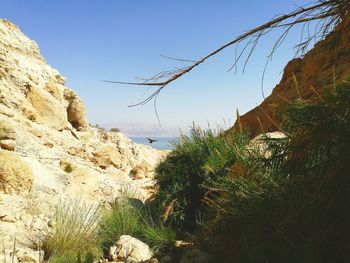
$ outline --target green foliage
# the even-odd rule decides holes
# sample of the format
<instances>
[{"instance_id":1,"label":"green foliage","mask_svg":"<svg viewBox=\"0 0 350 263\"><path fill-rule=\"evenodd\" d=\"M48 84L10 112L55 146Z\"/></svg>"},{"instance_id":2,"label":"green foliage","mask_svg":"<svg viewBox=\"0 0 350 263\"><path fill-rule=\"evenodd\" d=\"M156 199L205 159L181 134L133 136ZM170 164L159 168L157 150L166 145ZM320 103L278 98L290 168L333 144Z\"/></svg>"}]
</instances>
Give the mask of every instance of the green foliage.
<instances>
[{"instance_id":1,"label":"green foliage","mask_svg":"<svg viewBox=\"0 0 350 263\"><path fill-rule=\"evenodd\" d=\"M129 203L125 201L126 202L117 202L113 203L111 209L106 211L103 216L100 225L100 230L101 244L104 251L106 251L118 240L121 235L129 235L134 236L137 230L139 222L139 214Z\"/></svg>"},{"instance_id":2,"label":"green foliage","mask_svg":"<svg viewBox=\"0 0 350 263\"><path fill-rule=\"evenodd\" d=\"M67 164L64 169L65 172L68 173L72 173L73 172L73 168L71 164Z\"/></svg>"},{"instance_id":3,"label":"green foliage","mask_svg":"<svg viewBox=\"0 0 350 263\"><path fill-rule=\"evenodd\" d=\"M214 200L216 215L209 227L205 229L203 235L213 234L212 243L220 242L220 246L211 244L209 248L224 262L229 258L234 258L239 262L345 262L348 258L348 250L350 227L350 192L350 173L350 83L345 83L335 89L326 91L317 102L307 102L300 99L288 105L284 114L283 126L288 135L286 139L264 139L269 156L258 151L241 151L241 159L245 159L249 172L243 175L238 173L234 177L212 181L210 187L220 189Z\"/></svg>"},{"instance_id":4,"label":"green foliage","mask_svg":"<svg viewBox=\"0 0 350 263\"><path fill-rule=\"evenodd\" d=\"M99 246L98 230L99 208L93 205L89 205L77 202L71 203L66 203L60 202L56 208L55 217L55 224L52 232L48 231L42 243L42 248L45 253L45 259L51 263L55 262L56 263L69 262L73 263L81 261L81 258L84 258L84 262L92 262L92 258L98 258L101 254Z\"/></svg>"},{"instance_id":5,"label":"green foliage","mask_svg":"<svg viewBox=\"0 0 350 263\"><path fill-rule=\"evenodd\" d=\"M174 230L169 226L165 226L162 220L161 215L161 211L160 207L154 206L156 207L144 206L140 211L140 222L138 230L136 234L137 237L157 251L158 250L174 245L176 238L176 234Z\"/></svg>"},{"instance_id":6,"label":"green foliage","mask_svg":"<svg viewBox=\"0 0 350 263\"><path fill-rule=\"evenodd\" d=\"M173 244L176 239L175 232L169 227L167 227L162 223L160 215L160 210L155 207L133 206L131 201L132 199L127 200L125 197L125 199L114 203L111 209L106 211L100 223L100 230L101 244L102 248L105 252L118 240L121 235L130 235L141 240L152 247L153 249L158 250Z\"/></svg>"},{"instance_id":7,"label":"green foliage","mask_svg":"<svg viewBox=\"0 0 350 263\"><path fill-rule=\"evenodd\" d=\"M218 178L226 175L228 170L236 157L236 150L247 143L248 136L244 131L241 135L224 136L219 132L209 130L205 131L197 127L193 127L189 136L182 136L179 142L174 144L174 149L168 156L156 169L156 178L159 191L156 196L155 203L161 204L167 209L164 216L165 220L169 216L169 221L178 228L193 232L203 221L206 217L202 200L208 192L204 185L214 178Z\"/></svg>"}]
</instances>

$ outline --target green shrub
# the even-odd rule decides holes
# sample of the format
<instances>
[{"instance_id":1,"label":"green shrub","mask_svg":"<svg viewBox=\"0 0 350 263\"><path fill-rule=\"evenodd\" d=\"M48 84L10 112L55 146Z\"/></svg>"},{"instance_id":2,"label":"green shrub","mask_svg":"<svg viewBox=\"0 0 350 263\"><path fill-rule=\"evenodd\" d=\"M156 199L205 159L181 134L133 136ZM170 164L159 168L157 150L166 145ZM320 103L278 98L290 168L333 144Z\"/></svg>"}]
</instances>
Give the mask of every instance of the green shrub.
<instances>
[{"instance_id":1,"label":"green shrub","mask_svg":"<svg viewBox=\"0 0 350 263\"><path fill-rule=\"evenodd\" d=\"M350 176L350 83L345 83L335 89L325 91L318 102L309 102L298 100L288 105L283 116L283 128L289 138L276 140L265 138L267 148L271 153L270 157L262 156L254 152L242 151L241 159L245 159L249 172L244 175L237 174L231 178L222 178L211 182L210 187L218 189L220 193L214 198L216 215L208 228L204 229L203 236L212 235L208 248L223 262L231 262L232 258L241 262L346 262L349 256L348 251L350 227Z\"/></svg>"},{"instance_id":2,"label":"green shrub","mask_svg":"<svg viewBox=\"0 0 350 263\"><path fill-rule=\"evenodd\" d=\"M67 164L64 169L65 172L68 173L72 173L73 172L73 168L71 164Z\"/></svg>"},{"instance_id":3,"label":"green shrub","mask_svg":"<svg viewBox=\"0 0 350 263\"><path fill-rule=\"evenodd\" d=\"M79 257L85 258L85 262L90 262L90 257L98 258L101 254L99 246L98 230L99 208L93 205L88 205L77 201L73 203L67 203L61 202L57 205L55 215L55 223L52 231L48 231L42 243L42 248L44 251L46 260L51 263L75 262L79 261Z\"/></svg>"},{"instance_id":4,"label":"green shrub","mask_svg":"<svg viewBox=\"0 0 350 263\"><path fill-rule=\"evenodd\" d=\"M174 149L168 156L156 169L156 174L157 186L159 190L156 196L155 203L162 204L165 209L164 219L167 219L169 214L169 221L180 230L185 230L193 233L204 220L206 216L204 210L203 199L209 191L204 186L211 180L226 175L228 170L236 158L236 151L247 143L248 136L244 133L239 135L235 134L231 136L224 136L219 132L209 130L205 131L199 128L193 127L189 137L182 136L179 142L174 144Z\"/></svg>"}]
</instances>

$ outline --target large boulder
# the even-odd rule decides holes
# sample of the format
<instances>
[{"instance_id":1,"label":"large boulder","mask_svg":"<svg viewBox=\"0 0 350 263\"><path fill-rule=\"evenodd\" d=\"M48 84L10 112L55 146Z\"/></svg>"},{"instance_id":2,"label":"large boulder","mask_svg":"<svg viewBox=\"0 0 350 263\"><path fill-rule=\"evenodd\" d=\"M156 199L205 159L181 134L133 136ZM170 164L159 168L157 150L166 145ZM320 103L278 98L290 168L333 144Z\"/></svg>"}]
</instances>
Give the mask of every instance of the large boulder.
<instances>
[{"instance_id":1,"label":"large boulder","mask_svg":"<svg viewBox=\"0 0 350 263\"><path fill-rule=\"evenodd\" d=\"M56 99L43 89L36 87L29 86L27 89L26 98L31 104L35 111L35 121L40 124L59 130L62 130L68 127L68 123L67 116L66 112L64 108Z\"/></svg>"},{"instance_id":2,"label":"large boulder","mask_svg":"<svg viewBox=\"0 0 350 263\"><path fill-rule=\"evenodd\" d=\"M74 94L74 95L70 96L69 100L69 104L67 108L67 114L68 120L75 129L82 131L86 131L88 127L88 123L83 102L82 101L78 96Z\"/></svg>"},{"instance_id":3,"label":"large boulder","mask_svg":"<svg viewBox=\"0 0 350 263\"><path fill-rule=\"evenodd\" d=\"M149 247L148 245L137 239L128 235L122 235L115 245L110 248L109 253L109 260L113 261L132 262L142 262L151 259L154 253Z\"/></svg>"},{"instance_id":4,"label":"large boulder","mask_svg":"<svg viewBox=\"0 0 350 263\"><path fill-rule=\"evenodd\" d=\"M33 181L33 175L32 170L29 165L25 162L19 157L13 153L5 151L0 151L0 192L9 193L16 193L32 189Z\"/></svg>"}]
</instances>

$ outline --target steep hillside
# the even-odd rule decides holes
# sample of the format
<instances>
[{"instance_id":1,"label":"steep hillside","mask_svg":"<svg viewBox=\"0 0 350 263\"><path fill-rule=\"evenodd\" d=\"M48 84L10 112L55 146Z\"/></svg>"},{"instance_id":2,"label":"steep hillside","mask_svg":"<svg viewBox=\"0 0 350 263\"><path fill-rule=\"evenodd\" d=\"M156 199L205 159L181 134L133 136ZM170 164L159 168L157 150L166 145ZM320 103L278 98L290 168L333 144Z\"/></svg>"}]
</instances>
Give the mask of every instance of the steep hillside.
<instances>
[{"instance_id":1,"label":"steep hillside","mask_svg":"<svg viewBox=\"0 0 350 263\"><path fill-rule=\"evenodd\" d=\"M319 97L317 93L323 88L333 86L334 80L338 82L347 78L350 74L350 20L346 20L322 41L321 41L302 58L297 58L290 61L285 68L282 79L278 85L273 89L272 94L265 99L261 104L247 113L240 117L242 126L249 128L253 135L259 134L263 131L265 132L278 130L281 119L279 113L285 104L289 101L297 98L301 98L305 100L311 100ZM238 127L236 122L235 127Z\"/></svg>"},{"instance_id":2,"label":"steep hillside","mask_svg":"<svg viewBox=\"0 0 350 263\"><path fill-rule=\"evenodd\" d=\"M121 191L131 193L134 197L144 201L151 196L154 183L152 178L154 166L167 154L149 147L135 144L120 132L106 132L89 126L82 101L74 91L65 86L65 79L45 62L36 43L25 36L18 27L6 20L0 20L0 191L0 241L5 250L0 255L8 258L6 262L12 262L12 245L16 236L17 243L15 259L21 262L36 262L38 255L28 247L28 238L38 235L52 224L52 216L55 206L59 200L81 199L86 202L108 202L119 196Z\"/></svg>"}]
</instances>

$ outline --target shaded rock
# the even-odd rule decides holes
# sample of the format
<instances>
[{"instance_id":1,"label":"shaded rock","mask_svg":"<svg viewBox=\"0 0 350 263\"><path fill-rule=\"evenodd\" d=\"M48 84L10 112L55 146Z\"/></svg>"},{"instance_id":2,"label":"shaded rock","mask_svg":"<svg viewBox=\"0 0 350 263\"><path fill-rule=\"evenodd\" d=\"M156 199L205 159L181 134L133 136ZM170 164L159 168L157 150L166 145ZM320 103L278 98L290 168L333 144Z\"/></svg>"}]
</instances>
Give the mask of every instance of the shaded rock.
<instances>
[{"instance_id":1,"label":"shaded rock","mask_svg":"<svg viewBox=\"0 0 350 263\"><path fill-rule=\"evenodd\" d=\"M0 122L0 140L15 140L16 136L15 130L13 125L11 123L7 122Z\"/></svg>"},{"instance_id":2,"label":"shaded rock","mask_svg":"<svg viewBox=\"0 0 350 263\"><path fill-rule=\"evenodd\" d=\"M260 154L266 158L268 158L271 156L271 152L267 149L268 146L265 140L268 139L281 139L286 138L286 135L284 133L280 132L268 132L270 133L261 134L257 136L250 141L248 146L249 148L257 150Z\"/></svg>"},{"instance_id":3,"label":"shaded rock","mask_svg":"<svg viewBox=\"0 0 350 263\"><path fill-rule=\"evenodd\" d=\"M148 260L153 257L153 253L149 246L141 241L137 239L127 235L122 235L115 245L110 248L109 253L109 260L114 261L140 262Z\"/></svg>"},{"instance_id":4,"label":"shaded rock","mask_svg":"<svg viewBox=\"0 0 350 263\"><path fill-rule=\"evenodd\" d=\"M6 151L0 151L0 191L5 192L3 193L21 192L25 190L31 190L33 183L33 175L32 170L28 164L24 162L21 158L14 154Z\"/></svg>"},{"instance_id":5,"label":"shaded rock","mask_svg":"<svg viewBox=\"0 0 350 263\"><path fill-rule=\"evenodd\" d=\"M183 256L181 257L180 262L181 263L208 263L212 262L209 254L197 248L192 248L185 252Z\"/></svg>"},{"instance_id":6,"label":"shaded rock","mask_svg":"<svg viewBox=\"0 0 350 263\"><path fill-rule=\"evenodd\" d=\"M74 95L70 100L69 104L67 108L67 114L68 120L75 129L82 131L86 131L88 128L88 123L83 102L80 100L78 96Z\"/></svg>"},{"instance_id":7,"label":"shaded rock","mask_svg":"<svg viewBox=\"0 0 350 263\"><path fill-rule=\"evenodd\" d=\"M16 146L16 142L13 140L8 139L6 140L2 140L0 141L0 145L1 149L9 150L10 151L14 151Z\"/></svg>"},{"instance_id":8,"label":"shaded rock","mask_svg":"<svg viewBox=\"0 0 350 263\"><path fill-rule=\"evenodd\" d=\"M148 178L152 177L151 171L154 170L154 167L153 167L149 164L145 162L141 162L143 163L137 165L130 171L129 176L134 179L141 179Z\"/></svg>"}]
</instances>

